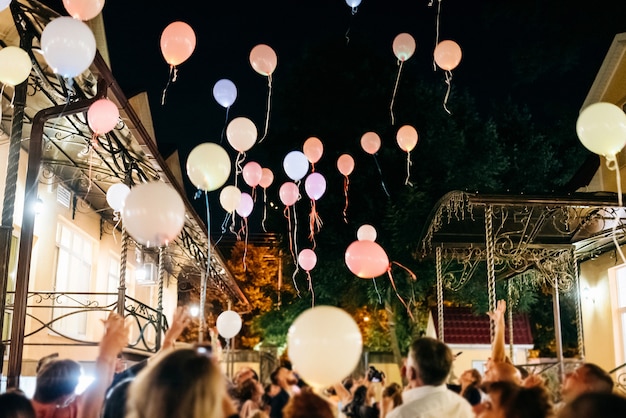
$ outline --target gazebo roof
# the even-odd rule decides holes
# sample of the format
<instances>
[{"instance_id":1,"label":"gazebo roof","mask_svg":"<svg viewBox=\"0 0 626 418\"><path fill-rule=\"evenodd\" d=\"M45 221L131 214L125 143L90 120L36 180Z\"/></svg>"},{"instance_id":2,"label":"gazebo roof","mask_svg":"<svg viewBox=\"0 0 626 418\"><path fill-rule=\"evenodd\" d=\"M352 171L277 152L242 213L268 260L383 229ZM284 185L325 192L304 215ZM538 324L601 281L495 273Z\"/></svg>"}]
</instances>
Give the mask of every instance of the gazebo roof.
<instances>
[{"instance_id":1,"label":"gazebo roof","mask_svg":"<svg viewBox=\"0 0 626 418\"><path fill-rule=\"evenodd\" d=\"M564 195L484 194L452 191L441 198L430 214L421 237L421 257L431 256L436 248L441 247L443 258L456 260L458 269L463 271L457 280L467 280L476 269L476 263L486 259L486 213L488 209L492 214L491 224L497 277L502 280L533 269L549 276L567 263L558 263L559 259L575 257L579 262L615 248L614 239L621 244L625 240L622 222L626 212L618 203L618 196L614 193L575 193Z\"/></svg>"}]
</instances>

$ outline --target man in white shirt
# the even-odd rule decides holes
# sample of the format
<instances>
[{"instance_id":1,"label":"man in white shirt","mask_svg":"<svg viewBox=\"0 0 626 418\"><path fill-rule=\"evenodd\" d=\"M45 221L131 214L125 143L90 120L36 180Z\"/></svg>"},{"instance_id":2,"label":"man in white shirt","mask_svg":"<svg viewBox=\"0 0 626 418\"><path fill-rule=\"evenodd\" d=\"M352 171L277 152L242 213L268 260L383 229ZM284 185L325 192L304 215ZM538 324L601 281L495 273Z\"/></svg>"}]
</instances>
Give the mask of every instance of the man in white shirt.
<instances>
[{"instance_id":1,"label":"man in white shirt","mask_svg":"<svg viewBox=\"0 0 626 418\"><path fill-rule=\"evenodd\" d=\"M403 404L397 407L387 414L386 418L473 418L474 414L468 401L453 391L448 389L445 383L451 370L454 356L448 346L441 341L431 338L424 337L416 340L412 343L408 354L404 370L408 383L403 394Z\"/></svg>"}]
</instances>

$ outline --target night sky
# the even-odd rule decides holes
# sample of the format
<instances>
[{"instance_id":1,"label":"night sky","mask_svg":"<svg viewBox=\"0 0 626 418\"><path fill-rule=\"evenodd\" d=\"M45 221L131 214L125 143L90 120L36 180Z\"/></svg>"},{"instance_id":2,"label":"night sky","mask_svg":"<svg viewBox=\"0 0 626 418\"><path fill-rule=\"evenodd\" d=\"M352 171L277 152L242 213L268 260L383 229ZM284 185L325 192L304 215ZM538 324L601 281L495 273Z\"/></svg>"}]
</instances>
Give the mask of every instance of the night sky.
<instances>
[{"instance_id":1,"label":"night sky","mask_svg":"<svg viewBox=\"0 0 626 418\"><path fill-rule=\"evenodd\" d=\"M500 1L444 0L430 4L429 0L363 0L355 14L343 0L298 2L284 0L209 2L171 2L139 0L108 0L103 10L113 74L128 97L146 90L149 94L158 144L165 158L175 149L179 150L184 171L186 156L193 147L202 142L220 142L225 125L226 110L213 99L212 87L221 78L231 79L238 88L238 97L229 111L229 117L246 116L255 122L261 136L265 123L268 88L267 78L255 72L249 62L250 49L261 43L271 46L277 54L278 65L273 75L273 95L268 139L253 148L263 148L261 156L286 152L285 146L273 148L271 133L290 128L290 121L282 118L281 109L301 106L306 112L304 103L279 103L287 88L302 88L293 70L308 62L312 78L319 74L332 85L333 73L356 71L360 63L332 59L332 55L318 54L323 45L334 45L335 52L344 48L348 57L355 49L389 65L373 76L388 84L390 98L398 68L391 46L395 35L406 32L416 38L416 54L405 63L403 69L435 83L443 83L444 75L441 70L434 71L432 55L436 38L456 40L463 52L463 60L453 72L453 92L465 92L474 97L480 110L488 113L489 106L509 98L528 107L538 123L549 125L578 113L614 36L626 30L626 0L609 0L596 4L590 2L513 0ZM178 67L178 80L168 87L166 105L161 105L161 94L167 82L169 69L160 52L159 41L162 31L168 24L178 20L186 22L194 29L197 39L196 49L190 58ZM375 105L385 109L389 103L364 103L331 88L320 92L319 107L331 102L341 110L318 122L320 126L334 126L351 120L347 115ZM290 148L300 150L305 138L318 135L314 130L298 132ZM65 15L60 1L43 1ZM352 141L358 153L358 137L332 140ZM366 132L369 127L354 127L355 131ZM443 112L442 106L435 106L432 112ZM271 167L276 176L282 167Z\"/></svg>"}]
</instances>

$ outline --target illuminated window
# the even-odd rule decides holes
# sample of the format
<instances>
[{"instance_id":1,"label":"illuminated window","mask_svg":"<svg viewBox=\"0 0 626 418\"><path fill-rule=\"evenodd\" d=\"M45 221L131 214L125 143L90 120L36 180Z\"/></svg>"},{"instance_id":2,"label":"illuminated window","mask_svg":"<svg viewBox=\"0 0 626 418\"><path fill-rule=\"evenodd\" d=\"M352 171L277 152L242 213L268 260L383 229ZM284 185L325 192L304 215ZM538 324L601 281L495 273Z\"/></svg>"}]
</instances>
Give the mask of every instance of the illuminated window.
<instances>
[{"instance_id":1,"label":"illuminated window","mask_svg":"<svg viewBox=\"0 0 626 418\"><path fill-rule=\"evenodd\" d=\"M54 316L53 329L63 336L82 337L86 335L87 317L87 311L82 309L88 301L91 281L94 245L90 237L60 222L57 229L57 254L55 292L62 293L55 300Z\"/></svg>"}]
</instances>

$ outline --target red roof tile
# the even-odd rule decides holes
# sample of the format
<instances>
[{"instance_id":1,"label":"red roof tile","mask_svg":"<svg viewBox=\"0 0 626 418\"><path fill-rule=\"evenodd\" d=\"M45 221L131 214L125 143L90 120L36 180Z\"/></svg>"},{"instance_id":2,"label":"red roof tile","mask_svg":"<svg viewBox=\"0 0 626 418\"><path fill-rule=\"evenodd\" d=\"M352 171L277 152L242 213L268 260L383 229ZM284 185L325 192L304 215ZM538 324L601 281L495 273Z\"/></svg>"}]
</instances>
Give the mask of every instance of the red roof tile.
<instances>
[{"instance_id":1,"label":"red roof tile","mask_svg":"<svg viewBox=\"0 0 626 418\"><path fill-rule=\"evenodd\" d=\"M475 315L470 308L462 307L444 307L444 339L446 343L453 344L491 344L490 333L490 320L487 314L479 315ZM533 344L533 340L529 318L527 314L520 313L513 315L513 339L514 344ZM432 312L436 330L438 330L438 320L437 309L433 307ZM505 338L506 345L509 343L509 334L508 319L504 319L506 323Z\"/></svg>"}]
</instances>

